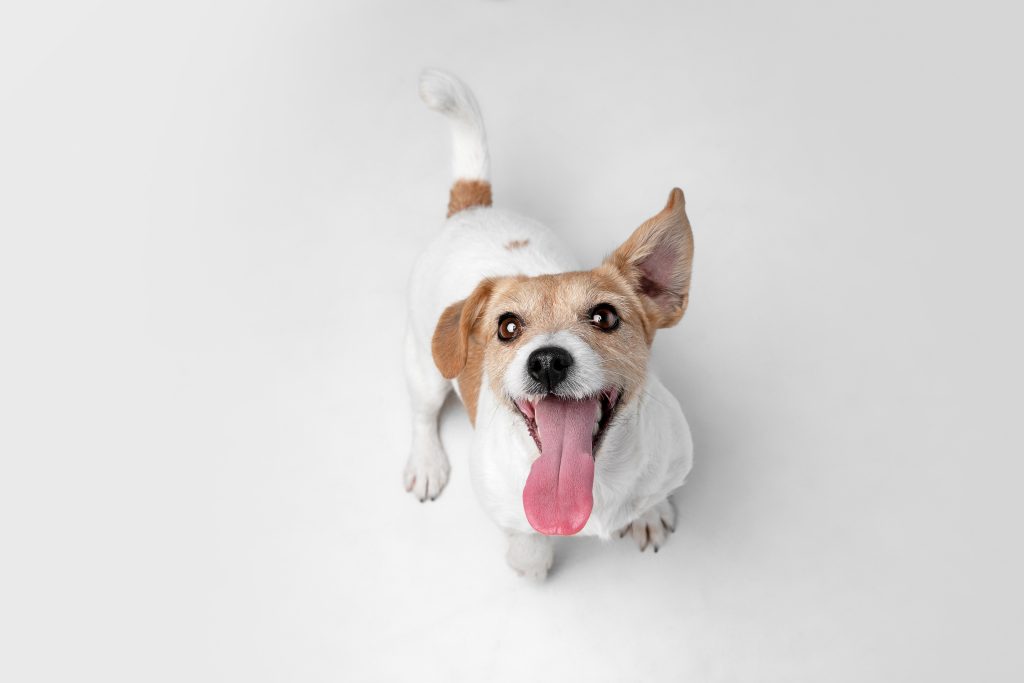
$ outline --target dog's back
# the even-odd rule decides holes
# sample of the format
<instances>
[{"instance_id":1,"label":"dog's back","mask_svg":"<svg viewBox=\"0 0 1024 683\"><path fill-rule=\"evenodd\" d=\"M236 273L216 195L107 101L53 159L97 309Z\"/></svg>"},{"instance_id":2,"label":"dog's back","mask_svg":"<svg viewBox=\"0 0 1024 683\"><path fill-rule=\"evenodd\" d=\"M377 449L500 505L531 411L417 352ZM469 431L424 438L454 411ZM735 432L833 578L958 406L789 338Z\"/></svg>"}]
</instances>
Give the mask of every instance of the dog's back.
<instances>
[{"instance_id":1,"label":"dog's back","mask_svg":"<svg viewBox=\"0 0 1024 683\"><path fill-rule=\"evenodd\" d=\"M492 191L489 175L489 156L484 125L476 100L468 87L452 74L428 69L420 78L420 96L430 108L441 113L449 120L453 139L453 183L449 193L448 218L442 230L416 262L410 283L411 322L418 338L429 340L438 317L448 304L466 297L484 277L519 275L532 276L577 270L580 265L553 232L538 222L513 212L492 206Z\"/></svg>"}]
</instances>

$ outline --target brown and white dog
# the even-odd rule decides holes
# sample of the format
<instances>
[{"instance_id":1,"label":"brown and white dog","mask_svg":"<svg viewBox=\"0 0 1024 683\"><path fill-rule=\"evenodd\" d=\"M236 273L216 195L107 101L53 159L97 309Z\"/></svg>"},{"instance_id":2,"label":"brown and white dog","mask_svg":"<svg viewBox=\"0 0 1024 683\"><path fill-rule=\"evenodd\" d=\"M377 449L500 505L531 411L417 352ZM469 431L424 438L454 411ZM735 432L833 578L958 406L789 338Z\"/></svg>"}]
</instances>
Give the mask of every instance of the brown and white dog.
<instances>
[{"instance_id":1,"label":"brown and white dog","mask_svg":"<svg viewBox=\"0 0 1024 683\"><path fill-rule=\"evenodd\" d=\"M405 355L413 418L411 453L404 474L405 485L419 500L436 499L447 483L450 466L438 434L438 412L453 386L476 427L470 465L474 487L484 508L509 537L508 563L522 575L544 578L554 558L550 535L630 535L641 547L657 549L674 529L675 513L669 494L682 485L693 463L690 429L676 400L648 369L649 352L657 329L676 325L688 304L693 246L682 190L672 189L665 207L642 225L598 267L582 271L551 231L534 221L491 206L488 151L480 112L471 91L453 75L431 70L421 76L420 93L427 105L448 117L454 135L454 176L447 219L442 231L417 261L412 277Z\"/></svg>"}]
</instances>

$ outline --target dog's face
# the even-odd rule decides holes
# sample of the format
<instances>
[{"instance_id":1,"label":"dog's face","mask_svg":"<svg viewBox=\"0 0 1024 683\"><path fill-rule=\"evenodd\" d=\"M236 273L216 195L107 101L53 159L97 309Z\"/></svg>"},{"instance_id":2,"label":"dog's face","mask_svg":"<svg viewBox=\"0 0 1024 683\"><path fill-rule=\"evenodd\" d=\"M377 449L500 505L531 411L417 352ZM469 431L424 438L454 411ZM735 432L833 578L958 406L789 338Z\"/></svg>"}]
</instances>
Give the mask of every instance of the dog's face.
<instances>
[{"instance_id":1,"label":"dog's face","mask_svg":"<svg viewBox=\"0 0 1024 683\"><path fill-rule=\"evenodd\" d=\"M641 394L650 348L656 329L677 324L687 307L693 247L682 191L674 189L664 210L644 224L599 267L587 271L533 277L515 276L483 280L469 297L448 307L439 320L433 339L434 360L444 377L478 382L485 374L491 390L505 409L515 412L539 450L524 489L524 505L529 522L541 533L567 535L581 530L590 516L595 458L608 432L616 428L616 414Z\"/></svg>"}]
</instances>

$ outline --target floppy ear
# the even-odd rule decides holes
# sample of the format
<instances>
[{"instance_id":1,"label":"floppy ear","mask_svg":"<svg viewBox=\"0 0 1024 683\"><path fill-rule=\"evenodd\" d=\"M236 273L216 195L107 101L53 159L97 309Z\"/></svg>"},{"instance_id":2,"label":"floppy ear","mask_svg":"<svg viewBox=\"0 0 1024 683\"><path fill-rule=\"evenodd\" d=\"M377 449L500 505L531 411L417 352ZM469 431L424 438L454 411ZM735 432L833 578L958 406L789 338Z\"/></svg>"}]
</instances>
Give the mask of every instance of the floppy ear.
<instances>
[{"instance_id":1,"label":"floppy ear","mask_svg":"<svg viewBox=\"0 0 1024 683\"><path fill-rule=\"evenodd\" d=\"M666 205L662 211L642 224L606 261L619 270L627 279L640 297L647 314L655 326L661 328L674 326L681 319L687 306L693 253L693 242L691 228L685 212L685 199L682 191L675 187L671 192Z\"/></svg>"},{"instance_id":2,"label":"floppy ear","mask_svg":"<svg viewBox=\"0 0 1024 683\"><path fill-rule=\"evenodd\" d=\"M446 379L453 379L459 375L466 365L469 348L469 337L478 320L482 316L493 289L493 282L486 278L474 290L469 297L449 305L439 319L432 338L432 354L436 367Z\"/></svg>"}]
</instances>

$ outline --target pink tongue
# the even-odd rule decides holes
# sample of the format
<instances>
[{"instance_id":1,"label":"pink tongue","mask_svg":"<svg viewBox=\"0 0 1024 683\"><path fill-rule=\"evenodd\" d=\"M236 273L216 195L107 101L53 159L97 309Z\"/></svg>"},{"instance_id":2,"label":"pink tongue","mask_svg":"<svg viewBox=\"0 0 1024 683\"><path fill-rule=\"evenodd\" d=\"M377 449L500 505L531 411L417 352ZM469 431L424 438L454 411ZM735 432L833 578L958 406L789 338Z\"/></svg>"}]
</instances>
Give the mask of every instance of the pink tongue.
<instances>
[{"instance_id":1,"label":"pink tongue","mask_svg":"<svg viewBox=\"0 0 1024 683\"><path fill-rule=\"evenodd\" d=\"M594 473L594 460L592 450L592 432L598 409L598 400L574 401L548 397L537 403L534 415L542 448L541 456L533 462L523 493L523 502L527 518L535 530L548 535L572 535L581 530L587 522L593 507L592 493Z\"/></svg>"}]
</instances>

